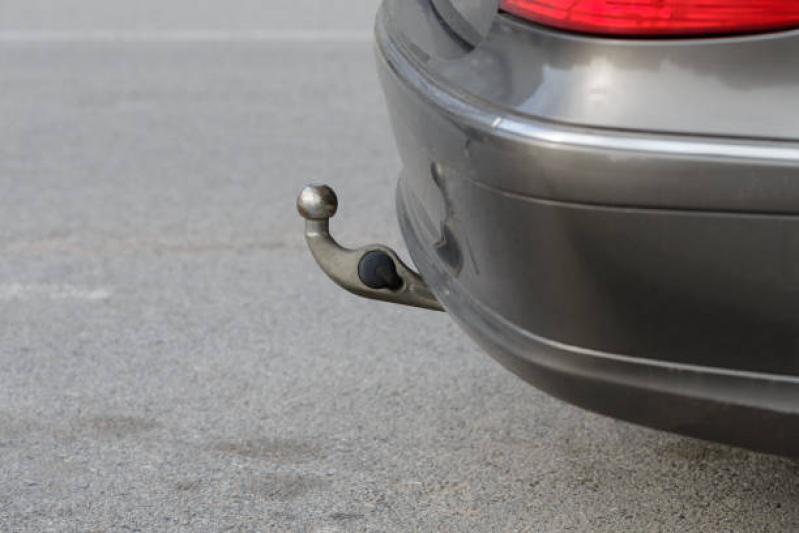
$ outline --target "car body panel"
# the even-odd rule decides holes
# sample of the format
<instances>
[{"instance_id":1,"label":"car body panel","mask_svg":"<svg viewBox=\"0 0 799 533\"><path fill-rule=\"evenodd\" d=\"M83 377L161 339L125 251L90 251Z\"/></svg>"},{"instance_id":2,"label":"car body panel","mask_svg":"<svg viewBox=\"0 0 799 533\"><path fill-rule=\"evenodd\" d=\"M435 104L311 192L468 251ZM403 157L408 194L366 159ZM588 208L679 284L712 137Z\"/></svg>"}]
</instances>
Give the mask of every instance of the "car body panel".
<instances>
[{"instance_id":1,"label":"car body panel","mask_svg":"<svg viewBox=\"0 0 799 533\"><path fill-rule=\"evenodd\" d=\"M657 360L649 360L587 349L551 340L519 327L471 296L471 289L460 281L431 250L438 249L425 241L420 203L409 189L412 179L400 179L396 205L402 230L414 261L436 292L441 302L460 326L504 367L545 392L591 411L643 425L681 434L791 457L799 457L799 377L739 371Z\"/></svg>"},{"instance_id":2,"label":"car body panel","mask_svg":"<svg viewBox=\"0 0 799 533\"><path fill-rule=\"evenodd\" d=\"M433 7L444 20L446 24L462 38L472 45L478 45L487 35L499 10L499 0L432 0Z\"/></svg>"},{"instance_id":3,"label":"car body panel","mask_svg":"<svg viewBox=\"0 0 799 533\"><path fill-rule=\"evenodd\" d=\"M699 103L664 104L656 114L635 115L648 95L635 93L624 100L615 88L610 102L588 107L583 67L608 58L609 50L625 50L612 63L628 81L659 73L661 95L686 83L698 91L697 101L711 101L720 76L737 71L736 49L747 39L721 39L652 43L595 40L550 31L499 15L489 35L476 47L467 46L446 28L428 0L386 0L377 25L379 68L403 165L397 200L403 233L417 266L447 310L495 358L540 388L595 411L660 428L787 455L799 455L799 375L799 148L796 130L774 118L761 121L760 132L745 129L748 111L736 113L724 100L737 100L738 107L768 107L760 91L769 91L769 80L749 80L760 88L747 93L725 84L718 105L700 110ZM660 70L640 71L640 60L674 52L697 62L688 78ZM556 76L542 76L533 84L524 72L550 68L558 49L576 51L582 59ZM574 104L551 107L536 98L516 98L533 90L574 98ZM762 52L772 46L790 46L794 35L786 33L747 41ZM706 76L701 73L708 58L723 49L728 56ZM509 76L492 77L490 66L502 63Z\"/></svg>"},{"instance_id":4,"label":"car body panel","mask_svg":"<svg viewBox=\"0 0 799 533\"><path fill-rule=\"evenodd\" d=\"M440 20L432 8L415 0L387 0L383 16L391 19L399 40L406 34L424 68L444 83L456 87L502 114L503 109L537 119L590 127L622 130L754 138L796 140L799 136L799 30L751 36L661 40L597 38L550 30L503 14L496 16L489 35L476 46L455 57L437 40L424 37L442 32Z\"/></svg>"}]
</instances>

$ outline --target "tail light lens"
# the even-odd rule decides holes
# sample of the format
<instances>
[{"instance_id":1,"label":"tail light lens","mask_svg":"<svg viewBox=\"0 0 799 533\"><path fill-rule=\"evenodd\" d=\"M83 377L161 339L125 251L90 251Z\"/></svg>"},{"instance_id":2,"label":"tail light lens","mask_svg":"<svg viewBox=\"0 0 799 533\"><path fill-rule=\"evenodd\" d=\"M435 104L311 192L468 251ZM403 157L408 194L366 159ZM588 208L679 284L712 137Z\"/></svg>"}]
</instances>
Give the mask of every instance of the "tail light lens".
<instances>
[{"instance_id":1,"label":"tail light lens","mask_svg":"<svg viewBox=\"0 0 799 533\"><path fill-rule=\"evenodd\" d=\"M540 24L573 31L604 35L635 36L683 36L717 34L735 34L784 29L799 26L799 0L501 0L501 6L503 10Z\"/></svg>"}]
</instances>

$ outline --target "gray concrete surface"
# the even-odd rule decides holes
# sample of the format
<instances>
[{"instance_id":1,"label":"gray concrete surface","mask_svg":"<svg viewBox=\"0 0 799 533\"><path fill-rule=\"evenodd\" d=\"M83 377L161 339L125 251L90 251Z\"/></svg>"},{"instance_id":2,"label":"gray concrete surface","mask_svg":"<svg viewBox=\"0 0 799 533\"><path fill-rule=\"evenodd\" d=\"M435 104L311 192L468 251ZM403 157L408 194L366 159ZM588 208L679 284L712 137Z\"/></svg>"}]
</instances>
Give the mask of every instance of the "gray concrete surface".
<instances>
[{"instance_id":1,"label":"gray concrete surface","mask_svg":"<svg viewBox=\"0 0 799 533\"><path fill-rule=\"evenodd\" d=\"M371 46L362 38L377 1L317 2L138 2L7 0L0 9L0 311L0 531L746 531L790 531L799 529L798 463L667 435L589 414L545 396L511 376L471 344L444 315L357 300L325 280L306 252L293 202L303 183L324 180L336 185L343 203L334 228L344 242L384 241L400 246L391 197L398 165L373 68ZM222 38L171 39L174 30L221 30ZM113 32L156 28L162 33L115 42ZM224 38L242 30L280 30L268 38Z\"/></svg>"}]
</instances>

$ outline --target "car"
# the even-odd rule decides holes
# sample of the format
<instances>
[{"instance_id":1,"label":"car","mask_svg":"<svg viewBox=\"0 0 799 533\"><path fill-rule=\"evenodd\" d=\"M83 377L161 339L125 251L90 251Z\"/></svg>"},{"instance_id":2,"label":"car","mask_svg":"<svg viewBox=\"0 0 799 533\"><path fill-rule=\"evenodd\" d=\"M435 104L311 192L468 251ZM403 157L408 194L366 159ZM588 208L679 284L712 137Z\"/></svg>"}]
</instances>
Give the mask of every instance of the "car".
<instances>
[{"instance_id":1,"label":"car","mask_svg":"<svg viewBox=\"0 0 799 533\"><path fill-rule=\"evenodd\" d=\"M780 455L799 457L799 4L789 0L502 0L385 0L378 14L375 33L379 72L403 166L396 194L399 223L418 275L385 246L348 251L334 243L327 224L337 204L332 190L317 186L304 190L299 203L317 261L344 287L365 296L447 311L475 341L507 368L543 391L589 410L658 429Z\"/></svg>"}]
</instances>

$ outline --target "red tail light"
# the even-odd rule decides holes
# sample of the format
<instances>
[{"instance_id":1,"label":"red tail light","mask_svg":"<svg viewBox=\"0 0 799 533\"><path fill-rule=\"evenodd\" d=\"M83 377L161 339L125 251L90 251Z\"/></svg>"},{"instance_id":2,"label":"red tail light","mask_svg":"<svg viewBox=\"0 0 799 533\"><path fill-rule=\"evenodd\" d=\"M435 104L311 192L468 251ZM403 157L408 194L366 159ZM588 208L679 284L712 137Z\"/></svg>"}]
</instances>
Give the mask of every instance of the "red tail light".
<instances>
[{"instance_id":1,"label":"red tail light","mask_svg":"<svg viewBox=\"0 0 799 533\"><path fill-rule=\"evenodd\" d=\"M799 0L501 0L501 8L508 12L541 24L567 30L605 35L648 36L679 36L717 34L731 34L784 29L799 26Z\"/></svg>"}]
</instances>

